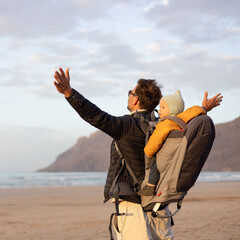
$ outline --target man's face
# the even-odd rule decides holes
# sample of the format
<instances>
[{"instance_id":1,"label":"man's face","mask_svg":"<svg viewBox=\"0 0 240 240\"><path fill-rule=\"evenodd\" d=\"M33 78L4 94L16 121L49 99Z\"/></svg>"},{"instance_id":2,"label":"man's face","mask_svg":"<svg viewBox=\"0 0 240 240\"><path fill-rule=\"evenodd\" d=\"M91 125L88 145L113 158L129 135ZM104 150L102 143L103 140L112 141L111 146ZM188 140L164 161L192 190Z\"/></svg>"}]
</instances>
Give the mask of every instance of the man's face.
<instances>
[{"instance_id":1,"label":"man's face","mask_svg":"<svg viewBox=\"0 0 240 240\"><path fill-rule=\"evenodd\" d=\"M135 110L136 110L135 107L136 98L139 98L135 95L135 91L137 87L136 85L134 88L134 89L129 91L128 102L128 104L127 109L131 112Z\"/></svg>"}]
</instances>

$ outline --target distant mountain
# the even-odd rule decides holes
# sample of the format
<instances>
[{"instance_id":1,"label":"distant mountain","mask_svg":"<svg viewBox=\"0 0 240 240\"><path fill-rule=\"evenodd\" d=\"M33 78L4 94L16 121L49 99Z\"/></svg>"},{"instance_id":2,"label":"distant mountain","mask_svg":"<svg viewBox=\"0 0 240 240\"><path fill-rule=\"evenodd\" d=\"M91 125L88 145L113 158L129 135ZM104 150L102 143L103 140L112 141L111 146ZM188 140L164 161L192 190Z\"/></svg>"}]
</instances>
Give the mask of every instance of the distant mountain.
<instances>
[{"instance_id":1,"label":"distant mountain","mask_svg":"<svg viewBox=\"0 0 240 240\"><path fill-rule=\"evenodd\" d=\"M206 171L240 171L240 117L239 117L233 121L216 125L216 136L213 147L210 154L208 159L204 166L203 170Z\"/></svg>"},{"instance_id":2,"label":"distant mountain","mask_svg":"<svg viewBox=\"0 0 240 240\"><path fill-rule=\"evenodd\" d=\"M104 133L98 131L87 137L80 137L75 145L71 148L58 156L55 162L48 167L38 170L42 172L60 172L83 171L107 171L109 165L110 153L110 144L112 140L109 136ZM213 148L203 169L205 171L240 171L240 117L233 121L216 125L216 136Z\"/></svg>"},{"instance_id":3,"label":"distant mountain","mask_svg":"<svg viewBox=\"0 0 240 240\"><path fill-rule=\"evenodd\" d=\"M57 157L56 161L52 163L49 167L38 170L44 172L61 172L84 171L107 171L109 163L110 155L110 145L112 140L109 136L102 132L98 131L87 137L80 137L77 142L73 147L66 151L62 153Z\"/></svg>"}]
</instances>

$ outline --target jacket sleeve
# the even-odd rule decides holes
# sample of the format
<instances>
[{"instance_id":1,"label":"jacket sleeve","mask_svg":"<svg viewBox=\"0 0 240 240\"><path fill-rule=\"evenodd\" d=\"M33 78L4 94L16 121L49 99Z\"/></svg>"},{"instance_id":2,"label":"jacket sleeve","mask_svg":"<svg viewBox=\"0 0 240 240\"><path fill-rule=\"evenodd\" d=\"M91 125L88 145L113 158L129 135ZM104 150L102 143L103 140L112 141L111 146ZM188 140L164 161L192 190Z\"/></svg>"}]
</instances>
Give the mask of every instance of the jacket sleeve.
<instances>
[{"instance_id":1,"label":"jacket sleeve","mask_svg":"<svg viewBox=\"0 0 240 240\"><path fill-rule=\"evenodd\" d=\"M112 116L109 114L103 111L91 102L85 98L79 93L74 89L73 90L72 95L66 99L79 115L81 118L93 126L104 132L113 138L117 140L121 137L121 135L123 132L123 124L126 120L127 116L119 117Z\"/></svg>"},{"instance_id":2,"label":"jacket sleeve","mask_svg":"<svg viewBox=\"0 0 240 240\"><path fill-rule=\"evenodd\" d=\"M145 154L149 157L151 157L159 150L162 145L164 141L172 130L177 130L181 128L174 122L171 120L167 119L163 121L161 121L157 124L156 128L150 138L144 149Z\"/></svg>"},{"instance_id":3,"label":"jacket sleeve","mask_svg":"<svg viewBox=\"0 0 240 240\"><path fill-rule=\"evenodd\" d=\"M187 109L183 112L177 115L177 117L181 118L183 120L187 123L192 119L197 116L201 115L206 114L206 112L202 107L198 106L195 106L191 107Z\"/></svg>"}]
</instances>

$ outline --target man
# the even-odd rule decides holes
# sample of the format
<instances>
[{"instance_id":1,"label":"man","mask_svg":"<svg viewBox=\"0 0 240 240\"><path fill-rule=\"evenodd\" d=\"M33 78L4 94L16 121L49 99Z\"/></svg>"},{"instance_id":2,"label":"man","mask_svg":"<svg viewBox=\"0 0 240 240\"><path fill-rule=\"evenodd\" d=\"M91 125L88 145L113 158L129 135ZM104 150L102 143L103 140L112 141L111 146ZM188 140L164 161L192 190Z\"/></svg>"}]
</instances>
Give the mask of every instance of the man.
<instances>
[{"instance_id":1,"label":"man","mask_svg":"<svg viewBox=\"0 0 240 240\"><path fill-rule=\"evenodd\" d=\"M128 108L131 114L120 117L113 116L103 111L85 98L75 90L71 88L70 84L69 69L65 72L60 68L54 75L55 80L54 83L58 91L65 96L70 105L75 109L82 119L104 132L113 138L123 156L136 176L137 180L141 182L144 178L145 169L144 162L144 155L145 135L141 129L140 123L137 115L142 114L145 118L149 119L152 111L158 105L159 101L162 96L161 91L154 80L150 80L140 79L134 89L129 91L128 96ZM121 213L125 213L125 215L116 217L115 221L115 231L118 239L131 240L135 239L140 240L157 240L163 239L168 240L173 239L173 234L171 230L171 220L167 219L153 218L150 213L144 212L139 202L139 198L133 199L124 199L119 205L119 209ZM113 142L111 146L111 154L110 165L104 190L105 202L110 199L109 193L114 179L119 172L121 165L120 157ZM220 104L222 98L219 94L210 99L207 98L207 91L203 101L203 107L208 111ZM133 184L133 180L128 171L125 167L123 173L118 177L118 182L127 182ZM159 211L159 214L168 214L168 207ZM136 110L139 114L133 114Z\"/></svg>"}]
</instances>

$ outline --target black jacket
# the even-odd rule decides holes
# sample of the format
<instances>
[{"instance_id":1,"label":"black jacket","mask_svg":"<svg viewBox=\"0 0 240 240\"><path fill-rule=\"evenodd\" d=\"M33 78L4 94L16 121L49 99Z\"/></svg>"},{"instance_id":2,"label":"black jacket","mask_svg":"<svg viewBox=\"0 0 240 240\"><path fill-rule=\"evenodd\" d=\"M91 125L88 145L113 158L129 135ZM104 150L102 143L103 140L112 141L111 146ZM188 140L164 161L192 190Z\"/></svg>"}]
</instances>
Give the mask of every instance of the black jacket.
<instances>
[{"instance_id":1,"label":"black jacket","mask_svg":"<svg viewBox=\"0 0 240 240\"><path fill-rule=\"evenodd\" d=\"M104 132L113 138L117 143L119 149L131 168L138 180L139 181L143 181L145 172L144 150L145 142L145 135L140 126L139 119L132 115L125 115L121 117L116 117L109 114L105 112L100 109L95 105L85 98L79 93L73 89L73 93L67 100L70 104L77 112L83 120L87 121L88 123ZM114 144L111 144L111 156L109 169L104 191L105 201L109 200L109 191L111 187L113 179L114 179L120 168L119 156L116 151ZM134 183L126 168L124 172L120 177L118 182L125 182ZM138 114L143 114L146 118L150 119L150 112L141 112Z\"/></svg>"}]
</instances>

